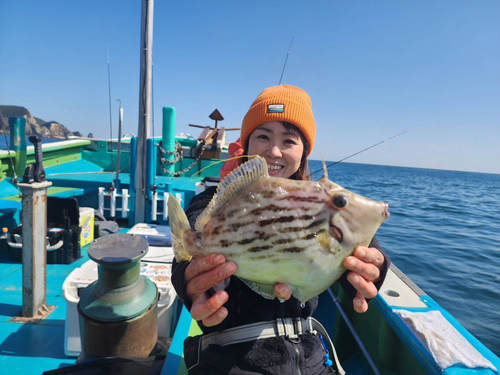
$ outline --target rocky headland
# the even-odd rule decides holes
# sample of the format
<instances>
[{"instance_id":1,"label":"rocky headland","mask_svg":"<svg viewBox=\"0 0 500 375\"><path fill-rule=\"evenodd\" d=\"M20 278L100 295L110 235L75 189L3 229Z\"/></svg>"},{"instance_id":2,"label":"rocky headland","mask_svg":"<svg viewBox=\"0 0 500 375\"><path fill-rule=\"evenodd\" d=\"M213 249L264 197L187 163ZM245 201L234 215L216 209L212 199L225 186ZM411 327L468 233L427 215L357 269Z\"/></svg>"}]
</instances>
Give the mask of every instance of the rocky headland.
<instances>
[{"instance_id":1,"label":"rocky headland","mask_svg":"<svg viewBox=\"0 0 500 375\"><path fill-rule=\"evenodd\" d=\"M26 117L26 135L37 135L44 138L66 139L71 136L82 137L81 133L77 131L73 132L69 131L65 126L56 121L45 121L39 118L32 116L28 109L20 106L6 105L0 105L0 134L9 134L9 128L8 117L13 116Z\"/></svg>"}]
</instances>

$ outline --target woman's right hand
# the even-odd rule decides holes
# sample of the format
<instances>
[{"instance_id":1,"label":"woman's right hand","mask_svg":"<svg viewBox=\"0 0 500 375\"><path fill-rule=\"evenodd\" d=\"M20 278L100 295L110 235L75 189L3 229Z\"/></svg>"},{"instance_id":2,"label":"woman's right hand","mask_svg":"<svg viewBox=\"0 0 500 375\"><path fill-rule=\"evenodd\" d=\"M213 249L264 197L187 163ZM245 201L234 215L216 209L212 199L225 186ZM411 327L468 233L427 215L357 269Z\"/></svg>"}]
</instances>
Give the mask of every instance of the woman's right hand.
<instances>
[{"instance_id":1,"label":"woman's right hand","mask_svg":"<svg viewBox=\"0 0 500 375\"><path fill-rule=\"evenodd\" d=\"M187 296L192 300L191 314L192 318L203 323L207 327L218 325L225 319L228 313L227 309L223 305L228 301L228 295L226 291L219 291L209 298L206 292L220 282L221 282L235 273L237 269L236 264L230 261L228 263L222 254L209 254L209 255L194 259L187 267L185 273L186 290Z\"/></svg>"}]
</instances>

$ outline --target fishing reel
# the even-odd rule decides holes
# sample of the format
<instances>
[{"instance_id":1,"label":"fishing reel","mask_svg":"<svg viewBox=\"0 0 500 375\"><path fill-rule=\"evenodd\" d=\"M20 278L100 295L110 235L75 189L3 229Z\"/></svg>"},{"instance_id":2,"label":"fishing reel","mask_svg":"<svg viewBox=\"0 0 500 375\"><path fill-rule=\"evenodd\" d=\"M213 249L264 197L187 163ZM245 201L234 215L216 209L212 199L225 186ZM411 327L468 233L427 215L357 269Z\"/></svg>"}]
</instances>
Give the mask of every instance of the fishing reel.
<instances>
[{"instance_id":1,"label":"fishing reel","mask_svg":"<svg viewBox=\"0 0 500 375\"><path fill-rule=\"evenodd\" d=\"M46 174L43 168L42 159L43 159L42 146L42 139L38 136L30 136L29 140L34 146L35 160L35 164L31 163L26 167L25 172L23 178L23 183L31 184L37 182L41 182L45 181Z\"/></svg>"}]
</instances>

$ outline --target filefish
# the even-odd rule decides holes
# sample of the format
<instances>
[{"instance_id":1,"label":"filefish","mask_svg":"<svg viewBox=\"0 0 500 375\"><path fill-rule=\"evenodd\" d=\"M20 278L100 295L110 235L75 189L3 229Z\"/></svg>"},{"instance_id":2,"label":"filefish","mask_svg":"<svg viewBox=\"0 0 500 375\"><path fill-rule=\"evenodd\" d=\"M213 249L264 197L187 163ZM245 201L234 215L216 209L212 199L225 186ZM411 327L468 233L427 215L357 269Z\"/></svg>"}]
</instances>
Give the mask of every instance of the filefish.
<instances>
[{"instance_id":1,"label":"filefish","mask_svg":"<svg viewBox=\"0 0 500 375\"><path fill-rule=\"evenodd\" d=\"M167 203L171 229L173 249L177 262L190 261L192 256L201 256L219 252L237 265L236 275L256 292L268 299L275 299L274 284L284 283L289 285L293 296L303 303L330 287L346 270L342 264L344 259L351 254L357 246L369 244L379 227L389 215L387 203L374 201L349 191L329 180L324 162L324 177L317 181L293 180L269 176L267 163L262 157L256 157L237 168L222 181L208 206L197 219L194 231L190 226L187 218L178 201L171 195Z\"/></svg>"}]
</instances>

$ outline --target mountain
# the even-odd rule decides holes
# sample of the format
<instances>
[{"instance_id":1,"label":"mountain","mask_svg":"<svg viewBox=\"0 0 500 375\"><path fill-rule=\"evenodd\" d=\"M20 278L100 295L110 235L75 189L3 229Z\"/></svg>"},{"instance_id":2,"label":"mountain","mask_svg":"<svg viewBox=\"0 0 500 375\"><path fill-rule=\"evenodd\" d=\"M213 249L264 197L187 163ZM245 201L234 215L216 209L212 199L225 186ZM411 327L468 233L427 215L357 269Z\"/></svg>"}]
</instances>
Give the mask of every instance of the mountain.
<instances>
[{"instance_id":1,"label":"mountain","mask_svg":"<svg viewBox=\"0 0 500 375\"><path fill-rule=\"evenodd\" d=\"M63 125L55 121L49 121L47 122L39 118L32 116L28 109L20 106L4 105L0 105L0 134L9 134L9 130L8 117L13 116L26 117L26 135L37 135L43 138L50 138L65 139L71 136L81 136L80 132L71 132Z\"/></svg>"}]
</instances>

